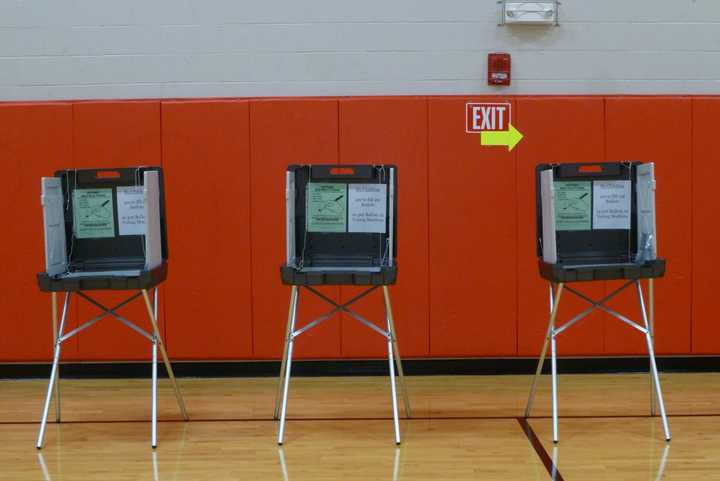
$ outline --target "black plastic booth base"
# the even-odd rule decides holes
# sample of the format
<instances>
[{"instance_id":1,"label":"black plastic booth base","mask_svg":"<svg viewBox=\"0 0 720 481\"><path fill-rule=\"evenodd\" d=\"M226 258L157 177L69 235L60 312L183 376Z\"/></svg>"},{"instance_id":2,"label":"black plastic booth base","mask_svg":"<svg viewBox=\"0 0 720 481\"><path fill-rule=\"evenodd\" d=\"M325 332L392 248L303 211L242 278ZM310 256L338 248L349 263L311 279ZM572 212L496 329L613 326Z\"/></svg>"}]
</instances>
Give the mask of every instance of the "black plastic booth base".
<instances>
[{"instance_id":1,"label":"black plastic booth base","mask_svg":"<svg viewBox=\"0 0 720 481\"><path fill-rule=\"evenodd\" d=\"M558 264L552 264L539 260L539 269L541 277L553 283L563 283L581 281L658 278L664 276L666 265L665 259L656 259L643 264L633 265L624 264L595 266L577 266Z\"/></svg>"},{"instance_id":2,"label":"black plastic booth base","mask_svg":"<svg viewBox=\"0 0 720 481\"><path fill-rule=\"evenodd\" d=\"M391 285L395 285L397 278L397 266L387 267L382 267L380 271L376 272L354 271L350 269L347 271L331 271L303 272L291 266L283 265L281 268L281 279L283 284L288 285L368 285L372 286Z\"/></svg>"},{"instance_id":3,"label":"black plastic booth base","mask_svg":"<svg viewBox=\"0 0 720 481\"><path fill-rule=\"evenodd\" d=\"M163 262L161 265L150 271L141 271L140 275L132 277L118 276L102 276L58 278L50 276L46 273L41 273L37 274L38 285L41 291L46 292L73 292L93 290L133 290L150 289L164 281L167 277L167 262Z\"/></svg>"}]
</instances>

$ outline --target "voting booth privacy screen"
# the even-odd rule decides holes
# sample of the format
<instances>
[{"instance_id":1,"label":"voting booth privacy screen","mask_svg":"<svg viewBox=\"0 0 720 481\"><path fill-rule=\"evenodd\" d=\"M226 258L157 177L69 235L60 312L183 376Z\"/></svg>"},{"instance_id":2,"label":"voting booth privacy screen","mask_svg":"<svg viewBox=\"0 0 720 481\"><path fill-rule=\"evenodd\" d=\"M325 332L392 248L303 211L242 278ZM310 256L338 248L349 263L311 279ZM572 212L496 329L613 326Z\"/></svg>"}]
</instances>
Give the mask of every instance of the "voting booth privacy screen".
<instances>
[{"instance_id":1,"label":"voting booth privacy screen","mask_svg":"<svg viewBox=\"0 0 720 481\"><path fill-rule=\"evenodd\" d=\"M56 172L55 177L44 177L41 181L44 223L46 272L37 275L42 290L123 289L145 288L158 283L165 277L165 261L168 255L167 249L163 176L159 167L138 167L136 168L66 170Z\"/></svg>"},{"instance_id":2,"label":"voting booth privacy screen","mask_svg":"<svg viewBox=\"0 0 720 481\"><path fill-rule=\"evenodd\" d=\"M635 277L660 276L664 271L664 261L657 258L657 240L655 220L655 183L653 163L622 162L618 163L566 164L545 164L537 166L537 252L541 260L541 270L551 265L556 273L560 270L621 266L631 270L641 266L648 268L635 275L626 272L620 275L608 274L612 277Z\"/></svg>"},{"instance_id":3,"label":"voting booth privacy screen","mask_svg":"<svg viewBox=\"0 0 720 481\"><path fill-rule=\"evenodd\" d=\"M392 284L396 278L396 233L397 213L396 208L397 168L392 165L290 165L286 173L286 262L282 269L282 281L288 284L322 283L333 284Z\"/></svg>"}]
</instances>

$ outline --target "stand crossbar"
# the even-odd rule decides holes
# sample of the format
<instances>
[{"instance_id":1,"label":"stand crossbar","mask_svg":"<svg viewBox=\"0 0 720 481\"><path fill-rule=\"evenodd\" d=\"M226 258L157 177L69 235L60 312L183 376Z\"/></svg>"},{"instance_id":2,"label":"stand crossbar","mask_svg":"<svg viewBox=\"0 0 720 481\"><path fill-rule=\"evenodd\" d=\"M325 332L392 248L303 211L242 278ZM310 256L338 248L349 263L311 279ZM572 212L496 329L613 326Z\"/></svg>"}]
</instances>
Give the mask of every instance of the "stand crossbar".
<instances>
[{"instance_id":1,"label":"stand crossbar","mask_svg":"<svg viewBox=\"0 0 720 481\"><path fill-rule=\"evenodd\" d=\"M138 293L120 303L111 309L107 309L97 304L104 312L104 313L84 323L77 328L65 334L61 338L61 343L89 327L100 320L104 319L106 317L111 316L118 317L113 313L121 307L129 303L141 295L141 293ZM82 297L89 299L94 303L95 301L86 296L81 295L83 293L77 293Z\"/></svg>"},{"instance_id":2,"label":"stand crossbar","mask_svg":"<svg viewBox=\"0 0 720 481\"><path fill-rule=\"evenodd\" d=\"M168 375L173 386L177 402L184 420L189 419L181 392L178 386L157 325L158 291L157 286L153 291L153 300L151 304L147 290L143 289L111 308L107 307L93 299L85 293L78 291L77 295L102 310L103 313L87 321L75 329L65 333L65 328L72 291L65 292L63 307L59 327L57 325L57 293L53 292L53 317L54 353L50 379L41 419L41 423L36 444L37 449L42 449L50 405L54 393L56 400L56 423L61 421L59 386L59 364L62 344L68 340L106 317L113 317L150 341L152 345L152 398L151 445L154 449L157 445L157 366L158 360L157 351L159 346ZM124 317L118 314L117 310L135 300L143 295L148 315L152 326L152 334L146 331Z\"/></svg>"},{"instance_id":3,"label":"stand crossbar","mask_svg":"<svg viewBox=\"0 0 720 481\"><path fill-rule=\"evenodd\" d=\"M411 418L410 407L394 325L388 287L383 285L385 314L387 326L386 331L348 307L366 296L380 286L374 286L365 290L346 302L339 304L312 287L306 286L293 285L291 291L287 326L286 330L285 343L275 404L274 419L279 419L278 444L282 445L284 441L287 402L292 361L293 345L296 338L338 313L343 312L384 337L387 342L393 416L395 440L396 444L400 444L399 420L395 379L396 366L403 396L406 417ZM299 329L295 329L299 299L299 294L302 287L333 307L329 312L315 319Z\"/></svg>"},{"instance_id":4,"label":"stand crossbar","mask_svg":"<svg viewBox=\"0 0 720 481\"><path fill-rule=\"evenodd\" d=\"M597 302L592 300L592 299L568 286L564 287L570 292L591 304L593 309L596 308L601 310L609 314L645 334L648 330L631 320L614 310L602 304L608 300ZM628 282L627 284L615 292L617 293L620 291L631 284Z\"/></svg>"},{"instance_id":5,"label":"stand crossbar","mask_svg":"<svg viewBox=\"0 0 720 481\"><path fill-rule=\"evenodd\" d=\"M359 300L380 286L375 286L363 292L359 295L344 304L338 304L334 301L315 289L306 286L306 289L329 304L336 306L332 313L340 311L344 312L373 330L382 336L388 338L391 334L387 331L383 330L379 327L354 311L348 309L348 306Z\"/></svg>"},{"instance_id":6,"label":"stand crossbar","mask_svg":"<svg viewBox=\"0 0 720 481\"><path fill-rule=\"evenodd\" d=\"M603 298L597 302L589 298L588 298L567 286L564 287L566 289L590 302L591 306L555 330L556 335L558 335L591 313L595 309L607 302L614 297L633 282L630 281ZM552 287L550 293L550 301L552 306Z\"/></svg>"},{"instance_id":7,"label":"stand crossbar","mask_svg":"<svg viewBox=\"0 0 720 481\"><path fill-rule=\"evenodd\" d=\"M597 301L561 282L553 292L553 284L550 285L550 318L546 336L532 384L525 412L525 418L530 417L536 391L538 378L541 375L549 343L551 350L552 406L553 432L553 442L559 442L558 425L557 361L556 337L585 317L595 309L601 310L622 321L645 335L650 363L651 397L651 415L655 416L655 407L659 406L666 441L670 441L671 435L664 404L655 357L654 346L653 321L654 317L654 292L653 279L649 278L648 284L650 311L650 316L648 316L640 280L632 280L628 281L608 295ZM611 299L625 289L635 284L643 322L643 326L631 320L605 305ZM591 306L558 328L555 327L561 296L563 289L588 302Z\"/></svg>"}]
</instances>

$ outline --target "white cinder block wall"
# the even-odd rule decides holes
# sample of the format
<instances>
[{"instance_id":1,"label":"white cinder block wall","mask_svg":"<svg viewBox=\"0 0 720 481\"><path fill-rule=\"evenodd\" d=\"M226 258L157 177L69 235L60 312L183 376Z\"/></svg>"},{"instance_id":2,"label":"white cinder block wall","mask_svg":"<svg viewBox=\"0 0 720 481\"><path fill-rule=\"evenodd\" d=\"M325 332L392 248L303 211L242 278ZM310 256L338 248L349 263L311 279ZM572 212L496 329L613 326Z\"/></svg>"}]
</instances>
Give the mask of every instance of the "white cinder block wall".
<instances>
[{"instance_id":1,"label":"white cinder block wall","mask_svg":"<svg viewBox=\"0 0 720 481\"><path fill-rule=\"evenodd\" d=\"M498 26L496 0L85 0L0 0L0 100L175 97L496 93L527 94L562 93L720 93L720 0L562 0L559 27ZM512 53L513 83L509 88L488 87L486 81L487 52L500 51Z\"/></svg>"}]
</instances>

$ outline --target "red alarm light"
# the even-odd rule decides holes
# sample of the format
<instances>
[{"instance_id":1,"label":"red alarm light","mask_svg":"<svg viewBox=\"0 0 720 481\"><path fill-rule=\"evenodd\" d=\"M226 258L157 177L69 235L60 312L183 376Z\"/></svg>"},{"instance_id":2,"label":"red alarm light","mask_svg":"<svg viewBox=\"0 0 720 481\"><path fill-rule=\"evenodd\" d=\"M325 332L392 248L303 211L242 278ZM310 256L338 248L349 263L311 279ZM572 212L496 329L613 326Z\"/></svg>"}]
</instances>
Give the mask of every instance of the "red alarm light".
<instances>
[{"instance_id":1,"label":"red alarm light","mask_svg":"<svg viewBox=\"0 0 720 481\"><path fill-rule=\"evenodd\" d=\"M502 85L509 86L511 81L511 56L507 53L488 53L488 85Z\"/></svg>"}]
</instances>

